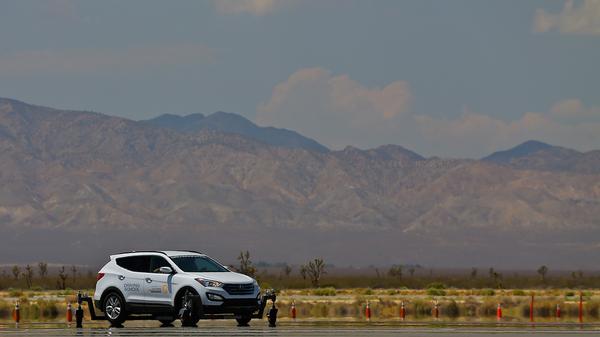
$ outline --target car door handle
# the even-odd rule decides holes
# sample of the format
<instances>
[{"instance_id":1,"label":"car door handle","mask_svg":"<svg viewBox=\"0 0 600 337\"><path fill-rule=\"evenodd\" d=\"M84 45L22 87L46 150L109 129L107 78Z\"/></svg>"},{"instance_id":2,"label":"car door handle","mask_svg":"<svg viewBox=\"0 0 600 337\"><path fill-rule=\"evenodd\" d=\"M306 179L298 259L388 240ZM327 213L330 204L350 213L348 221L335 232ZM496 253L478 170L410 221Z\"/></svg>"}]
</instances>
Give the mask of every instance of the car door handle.
<instances>
[{"instance_id":1,"label":"car door handle","mask_svg":"<svg viewBox=\"0 0 600 337\"><path fill-rule=\"evenodd\" d=\"M118 278L119 280L123 280L126 278L122 275L119 275Z\"/></svg>"},{"instance_id":2,"label":"car door handle","mask_svg":"<svg viewBox=\"0 0 600 337\"><path fill-rule=\"evenodd\" d=\"M152 279L151 278L147 278L144 280L148 283L152 283Z\"/></svg>"}]
</instances>

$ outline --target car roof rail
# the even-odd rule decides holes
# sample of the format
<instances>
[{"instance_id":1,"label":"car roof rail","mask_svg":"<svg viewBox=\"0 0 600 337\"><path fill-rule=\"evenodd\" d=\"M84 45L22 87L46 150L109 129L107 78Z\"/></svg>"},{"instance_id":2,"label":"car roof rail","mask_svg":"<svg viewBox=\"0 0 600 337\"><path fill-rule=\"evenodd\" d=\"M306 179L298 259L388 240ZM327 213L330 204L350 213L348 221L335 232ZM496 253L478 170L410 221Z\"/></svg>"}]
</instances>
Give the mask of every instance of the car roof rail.
<instances>
[{"instance_id":1,"label":"car roof rail","mask_svg":"<svg viewBox=\"0 0 600 337\"><path fill-rule=\"evenodd\" d=\"M156 253L168 256L168 255L165 251L151 250L133 250L131 251L126 251L113 254L111 255L117 255L133 253ZM171 251L186 252L195 253L197 254L204 255L206 254L195 250L173 250ZM168 251L170 250L165 250Z\"/></svg>"},{"instance_id":2,"label":"car roof rail","mask_svg":"<svg viewBox=\"0 0 600 337\"><path fill-rule=\"evenodd\" d=\"M194 253L198 254L205 255L204 253L198 251L192 250L181 250L181 251Z\"/></svg>"},{"instance_id":3,"label":"car roof rail","mask_svg":"<svg viewBox=\"0 0 600 337\"><path fill-rule=\"evenodd\" d=\"M132 250L134 251L126 251L114 254L112 255L117 255L133 253L158 253L164 255L168 255L162 251L152 250L136 250L138 251Z\"/></svg>"}]
</instances>

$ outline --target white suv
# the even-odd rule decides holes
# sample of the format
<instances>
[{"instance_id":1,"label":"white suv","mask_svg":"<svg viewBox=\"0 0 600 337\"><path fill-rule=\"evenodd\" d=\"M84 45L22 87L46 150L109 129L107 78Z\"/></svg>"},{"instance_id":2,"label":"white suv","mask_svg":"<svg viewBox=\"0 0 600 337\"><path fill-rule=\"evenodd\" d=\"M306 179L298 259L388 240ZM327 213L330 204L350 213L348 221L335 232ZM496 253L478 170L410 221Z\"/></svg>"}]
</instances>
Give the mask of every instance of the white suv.
<instances>
[{"instance_id":1,"label":"white suv","mask_svg":"<svg viewBox=\"0 0 600 337\"><path fill-rule=\"evenodd\" d=\"M119 254L110 256L110 261L98 272L94 301L95 305L113 325L120 325L127 319L155 319L165 324L171 324L176 318L181 318L184 325L194 325L202 318L220 318L228 316L234 316L240 325L247 325L261 304L260 289L257 283L253 278L231 271L205 254L191 251L139 251ZM194 308L192 312L182 313L189 308Z\"/></svg>"}]
</instances>

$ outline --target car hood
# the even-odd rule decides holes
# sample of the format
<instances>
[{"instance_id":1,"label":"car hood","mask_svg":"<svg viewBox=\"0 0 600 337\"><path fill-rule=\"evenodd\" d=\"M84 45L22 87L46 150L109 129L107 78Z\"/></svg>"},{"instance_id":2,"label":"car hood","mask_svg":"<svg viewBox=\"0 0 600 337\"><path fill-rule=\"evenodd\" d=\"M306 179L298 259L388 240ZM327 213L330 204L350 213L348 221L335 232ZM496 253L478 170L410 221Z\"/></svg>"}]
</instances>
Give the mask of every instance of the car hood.
<instances>
[{"instance_id":1,"label":"car hood","mask_svg":"<svg viewBox=\"0 0 600 337\"><path fill-rule=\"evenodd\" d=\"M200 278L217 281L225 283L238 284L252 283L255 280L246 275L233 272L198 272L194 273L187 273Z\"/></svg>"}]
</instances>

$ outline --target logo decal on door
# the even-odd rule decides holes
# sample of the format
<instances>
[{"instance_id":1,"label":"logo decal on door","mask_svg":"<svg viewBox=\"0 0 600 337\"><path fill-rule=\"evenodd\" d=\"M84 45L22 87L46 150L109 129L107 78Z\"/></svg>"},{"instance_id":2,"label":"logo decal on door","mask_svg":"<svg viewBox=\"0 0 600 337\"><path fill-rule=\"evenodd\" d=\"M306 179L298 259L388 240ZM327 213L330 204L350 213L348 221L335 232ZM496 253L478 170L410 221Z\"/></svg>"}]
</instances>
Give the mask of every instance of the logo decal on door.
<instances>
[{"instance_id":1,"label":"logo decal on door","mask_svg":"<svg viewBox=\"0 0 600 337\"><path fill-rule=\"evenodd\" d=\"M140 286L139 284L127 283L123 285L125 293L126 292L139 292L140 290Z\"/></svg>"}]
</instances>

